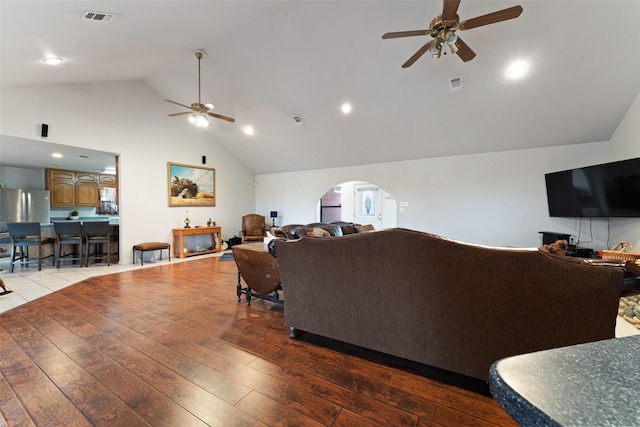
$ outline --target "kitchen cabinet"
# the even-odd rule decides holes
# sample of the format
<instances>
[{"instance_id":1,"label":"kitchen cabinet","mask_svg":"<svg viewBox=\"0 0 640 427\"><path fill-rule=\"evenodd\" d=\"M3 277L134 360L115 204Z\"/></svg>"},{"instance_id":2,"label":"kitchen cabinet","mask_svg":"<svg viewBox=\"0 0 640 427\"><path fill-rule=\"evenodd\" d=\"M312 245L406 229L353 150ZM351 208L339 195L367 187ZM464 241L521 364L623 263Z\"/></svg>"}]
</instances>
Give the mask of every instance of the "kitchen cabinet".
<instances>
[{"instance_id":1,"label":"kitchen cabinet","mask_svg":"<svg viewBox=\"0 0 640 427\"><path fill-rule=\"evenodd\" d=\"M85 172L68 171L52 169L47 169L46 178L46 187L50 192L51 207L70 207L81 206L92 207L97 205L98 201L98 174Z\"/></svg>"},{"instance_id":2,"label":"kitchen cabinet","mask_svg":"<svg viewBox=\"0 0 640 427\"><path fill-rule=\"evenodd\" d=\"M116 176L114 175L108 175L100 174L99 177L99 187L115 188L116 186Z\"/></svg>"},{"instance_id":3,"label":"kitchen cabinet","mask_svg":"<svg viewBox=\"0 0 640 427\"><path fill-rule=\"evenodd\" d=\"M50 180L46 187L50 192L51 207L66 206L74 206L75 200L75 184L73 181L55 180Z\"/></svg>"},{"instance_id":4,"label":"kitchen cabinet","mask_svg":"<svg viewBox=\"0 0 640 427\"><path fill-rule=\"evenodd\" d=\"M97 205L98 199L97 184L88 182L75 182L75 206L82 206L93 207Z\"/></svg>"}]
</instances>

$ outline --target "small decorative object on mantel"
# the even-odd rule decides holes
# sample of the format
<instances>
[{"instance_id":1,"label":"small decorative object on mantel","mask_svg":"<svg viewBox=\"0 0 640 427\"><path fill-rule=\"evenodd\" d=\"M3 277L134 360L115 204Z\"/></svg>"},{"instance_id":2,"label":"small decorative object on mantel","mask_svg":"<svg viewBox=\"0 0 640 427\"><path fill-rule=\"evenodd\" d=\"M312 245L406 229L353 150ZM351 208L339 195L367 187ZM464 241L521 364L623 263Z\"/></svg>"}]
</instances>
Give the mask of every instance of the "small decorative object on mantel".
<instances>
[{"instance_id":1,"label":"small decorative object on mantel","mask_svg":"<svg viewBox=\"0 0 640 427\"><path fill-rule=\"evenodd\" d=\"M79 211L77 210L73 210L70 215L70 219L74 220L78 220L79 218Z\"/></svg>"},{"instance_id":2,"label":"small decorative object on mantel","mask_svg":"<svg viewBox=\"0 0 640 427\"><path fill-rule=\"evenodd\" d=\"M207 227L213 226L212 225L212 221L210 217L207 222Z\"/></svg>"},{"instance_id":3,"label":"small decorative object on mantel","mask_svg":"<svg viewBox=\"0 0 640 427\"><path fill-rule=\"evenodd\" d=\"M185 224L184 228L186 229L191 228L190 226L190 222L191 222L188 216L189 212L190 211L186 210L186 215L187 215L184 221Z\"/></svg>"}]
</instances>

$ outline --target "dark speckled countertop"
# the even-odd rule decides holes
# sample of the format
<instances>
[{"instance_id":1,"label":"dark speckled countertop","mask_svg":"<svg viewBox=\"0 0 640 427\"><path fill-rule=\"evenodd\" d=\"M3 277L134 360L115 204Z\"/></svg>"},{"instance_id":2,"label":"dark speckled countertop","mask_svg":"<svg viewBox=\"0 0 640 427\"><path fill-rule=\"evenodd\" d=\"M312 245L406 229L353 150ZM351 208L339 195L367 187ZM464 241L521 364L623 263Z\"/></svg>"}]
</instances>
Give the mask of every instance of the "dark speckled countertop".
<instances>
[{"instance_id":1,"label":"dark speckled countertop","mask_svg":"<svg viewBox=\"0 0 640 427\"><path fill-rule=\"evenodd\" d=\"M640 426L640 335L612 339L509 357L494 363L490 370L489 384L492 395L511 417L523 426Z\"/></svg>"}]
</instances>

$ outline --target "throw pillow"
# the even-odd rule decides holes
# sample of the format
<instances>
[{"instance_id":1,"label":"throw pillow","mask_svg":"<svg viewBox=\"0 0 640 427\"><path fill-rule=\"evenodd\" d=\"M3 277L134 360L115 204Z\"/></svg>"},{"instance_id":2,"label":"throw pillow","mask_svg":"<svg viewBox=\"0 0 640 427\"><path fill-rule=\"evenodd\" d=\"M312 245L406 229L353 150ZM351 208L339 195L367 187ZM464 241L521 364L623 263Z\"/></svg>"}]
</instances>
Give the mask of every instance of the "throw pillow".
<instances>
[{"instance_id":1,"label":"throw pillow","mask_svg":"<svg viewBox=\"0 0 640 427\"><path fill-rule=\"evenodd\" d=\"M357 232L355 226L352 224L342 224L344 225L340 225L343 235L352 234Z\"/></svg>"},{"instance_id":2,"label":"throw pillow","mask_svg":"<svg viewBox=\"0 0 640 427\"><path fill-rule=\"evenodd\" d=\"M313 228L313 229L305 234L305 236L318 237L330 237L331 235L329 232L320 228Z\"/></svg>"},{"instance_id":3,"label":"throw pillow","mask_svg":"<svg viewBox=\"0 0 640 427\"><path fill-rule=\"evenodd\" d=\"M374 228L372 224L367 224L365 225L356 225L354 226L357 232L359 233L361 232L374 231Z\"/></svg>"}]
</instances>

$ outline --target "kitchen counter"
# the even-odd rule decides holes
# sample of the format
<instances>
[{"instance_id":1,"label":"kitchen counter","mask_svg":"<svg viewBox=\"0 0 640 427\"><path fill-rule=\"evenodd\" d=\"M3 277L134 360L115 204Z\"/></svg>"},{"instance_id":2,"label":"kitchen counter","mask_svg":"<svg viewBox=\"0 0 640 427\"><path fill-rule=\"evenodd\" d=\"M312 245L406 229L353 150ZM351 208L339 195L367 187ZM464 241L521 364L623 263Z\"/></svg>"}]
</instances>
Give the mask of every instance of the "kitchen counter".
<instances>
[{"instance_id":1,"label":"kitchen counter","mask_svg":"<svg viewBox=\"0 0 640 427\"><path fill-rule=\"evenodd\" d=\"M489 382L491 393L499 404L512 418L523 426L640 426L640 354L640 334L628 337L612 339L509 357L496 362L491 366Z\"/></svg>"},{"instance_id":2,"label":"kitchen counter","mask_svg":"<svg viewBox=\"0 0 640 427\"><path fill-rule=\"evenodd\" d=\"M108 221L112 225L119 225L119 218L115 216L115 220L108 217L81 217L78 219L71 219L68 217L53 217L50 219L51 223L55 222L70 221Z\"/></svg>"}]
</instances>

